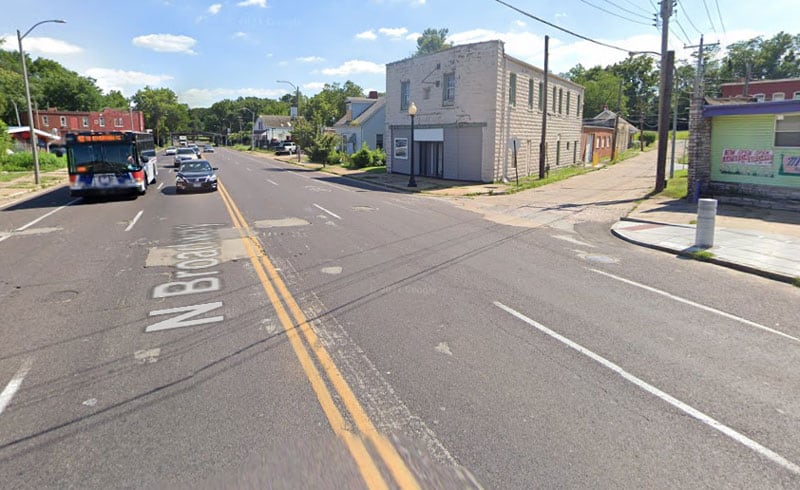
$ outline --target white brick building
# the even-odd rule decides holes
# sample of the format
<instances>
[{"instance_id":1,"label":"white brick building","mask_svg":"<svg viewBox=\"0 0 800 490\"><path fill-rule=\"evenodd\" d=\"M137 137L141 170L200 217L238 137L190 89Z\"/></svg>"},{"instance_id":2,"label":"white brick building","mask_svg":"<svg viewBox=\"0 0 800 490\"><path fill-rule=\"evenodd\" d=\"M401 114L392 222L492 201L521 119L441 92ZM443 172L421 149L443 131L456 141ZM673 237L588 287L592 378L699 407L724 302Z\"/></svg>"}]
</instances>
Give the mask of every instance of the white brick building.
<instances>
[{"instance_id":1,"label":"white brick building","mask_svg":"<svg viewBox=\"0 0 800 490\"><path fill-rule=\"evenodd\" d=\"M491 182L515 178L513 142L517 145L517 170L520 176L538 174L543 108L547 108L547 150L546 163L551 168L576 163L580 157L583 87L551 74L548 78L548 94L543 94L544 71L505 54L503 41L490 41L453 47L437 53L410 58L388 64L386 72L386 128L387 172L409 174L410 117L407 108L413 101L418 110L415 120L414 143L415 174L457 180Z\"/></svg>"}]
</instances>

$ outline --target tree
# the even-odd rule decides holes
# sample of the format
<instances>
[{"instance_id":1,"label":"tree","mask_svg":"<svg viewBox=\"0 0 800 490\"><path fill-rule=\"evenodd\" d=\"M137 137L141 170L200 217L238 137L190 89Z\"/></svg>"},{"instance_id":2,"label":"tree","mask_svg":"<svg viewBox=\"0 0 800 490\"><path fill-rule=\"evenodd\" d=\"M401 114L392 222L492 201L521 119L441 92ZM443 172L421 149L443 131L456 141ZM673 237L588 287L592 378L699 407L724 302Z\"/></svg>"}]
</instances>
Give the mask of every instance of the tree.
<instances>
[{"instance_id":1,"label":"tree","mask_svg":"<svg viewBox=\"0 0 800 490\"><path fill-rule=\"evenodd\" d=\"M129 104L128 100L124 97L120 91L115 90L111 90L109 93L103 96L102 106L105 108L109 108L121 110L129 110Z\"/></svg>"},{"instance_id":2,"label":"tree","mask_svg":"<svg viewBox=\"0 0 800 490\"><path fill-rule=\"evenodd\" d=\"M584 86L584 116L593 118L607 107L616 113L619 100L619 94L620 78L612 73L609 69L602 69L599 65L588 70L578 64L562 76L574 82ZM627 113L627 97L623 94L621 102L621 114Z\"/></svg>"},{"instance_id":3,"label":"tree","mask_svg":"<svg viewBox=\"0 0 800 490\"><path fill-rule=\"evenodd\" d=\"M188 125L188 105L178 103L177 96L171 89L165 88L154 89L148 86L138 91L132 98L136 105L136 109L142 111L144 115L146 127L153 129L156 143L161 146L164 130L180 130L183 125Z\"/></svg>"},{"instance_id":4,"label":"tree","mask_svg":"<svg viewBox=\"0 0 800 490\"><path fill-rule=\"evenodd\" d=\"M641 55L630 57L609 67L612 73L623 80L623 94L627 101L627 110L622 112L622 116L633 122L637 121L643 116L654 115L658 114L658 100L659 74L653 59L646 55Z\"/></svg>"},{"instance_id":5,"label":"tree","mask_svg":"<svg viewBox=\"0 0 800 490\"><path fill-rule=\"evenodd\" d=\"M415 56L433 53L447 49L454 45L445 41L448 34L449 30L445 28L440 29L426 28L423 32L421 36L417 38L417 49Z\"/></svg>"},{"instance_id":6,"label":"tree","mask_svg":"<svg viewBox=\"0 0 800 490\"><path fill-rule=\"evenodd\" d=\"M362 88L353 82L348 80L342 87L337 83L329 84L325 84L324 89L310 99L305 105L303 112L305 119L313 122L318 126L331 126L339 119L344 116L346 109L346 99L349 97L364 97L364 92Z\"/></svg>"},{"instance_id":7,"label":"tree","mask_svg":"<svg viewBox=\"0 0 800 490\"><path fill-rule=\"evenodd\" d=\"M720 77L729 81L743 78L748 75L753 79L773 79L792 78L800 76L800 35L792 36L784 32L780 32L771 38L766 40L761 36L727 46L727 53L720 66Z\"/></svg>"},{"instance_id":8,"label":"tree","mask_svg":"<svg viewBox=\"0 0 800 490\"><path fill-rule=\"evenodd\" d=\"M102 110L103 100L102 91L98 88L94 79L81 76L75 72L65 69L62 65L55 61L43 58L38 58L29 65L29 79L31 86L31 95L35 106L41 108L56 107L62 110L79 111L93 111Z\"/></svg>"}]
</instances>

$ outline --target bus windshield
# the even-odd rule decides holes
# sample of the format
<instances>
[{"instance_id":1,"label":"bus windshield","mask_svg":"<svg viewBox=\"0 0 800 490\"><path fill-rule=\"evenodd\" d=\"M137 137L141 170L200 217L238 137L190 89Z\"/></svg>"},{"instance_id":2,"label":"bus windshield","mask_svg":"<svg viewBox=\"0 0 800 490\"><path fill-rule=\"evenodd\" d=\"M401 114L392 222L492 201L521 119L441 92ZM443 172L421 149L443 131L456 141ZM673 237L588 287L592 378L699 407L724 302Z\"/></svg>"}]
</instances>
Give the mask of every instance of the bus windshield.
<instances>
[{"instance_id":1,"label":"bus windshield","mask_svg":"<svg viewBox=\"0 0 800 490\"><path fill-rule=\"evenodd\" d=\"M96 173L127 172L141 170L141 165L136 157L133 143L92 143L90 144L77 144L69 148L69 171L81 173Z\"/></svg>"}]
</instances>

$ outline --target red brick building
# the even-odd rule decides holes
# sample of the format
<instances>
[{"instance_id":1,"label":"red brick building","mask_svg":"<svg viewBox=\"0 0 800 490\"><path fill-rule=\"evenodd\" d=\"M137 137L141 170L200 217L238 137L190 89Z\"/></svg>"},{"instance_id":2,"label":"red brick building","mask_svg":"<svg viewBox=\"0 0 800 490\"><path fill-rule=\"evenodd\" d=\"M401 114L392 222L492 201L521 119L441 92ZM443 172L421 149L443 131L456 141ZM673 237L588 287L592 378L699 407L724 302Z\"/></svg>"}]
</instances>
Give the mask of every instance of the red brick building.
<instances>
[{"instance_id":1,"label":"red brick building","mask_svg":"<svg viewBox=\"0 0 800 490\"><path fill-rule=\"evenodd\" d=\"M34 125L36 129L60 136L68 132L81 131L144 131L144 121L142 111L123 111L106 108L101 112L63 111L52 107L45 110L34 110ZM24 114L24 125L27 125L27 114Z\"/></svg>"},{"instance_id":2,"label":"red brick building","mask_svg":"<svg viewBox=\"0 0 800 490\"><path fill-rule=\"evenodd\" d=\"M760 80L750 81L745 88L745 82L724 83L720 85L721 91L721 98L746 97L753 97L759 102L765 102L781 100L800 100L800 78L792 79L766 80Z\"/></svg>"}]
</instances>

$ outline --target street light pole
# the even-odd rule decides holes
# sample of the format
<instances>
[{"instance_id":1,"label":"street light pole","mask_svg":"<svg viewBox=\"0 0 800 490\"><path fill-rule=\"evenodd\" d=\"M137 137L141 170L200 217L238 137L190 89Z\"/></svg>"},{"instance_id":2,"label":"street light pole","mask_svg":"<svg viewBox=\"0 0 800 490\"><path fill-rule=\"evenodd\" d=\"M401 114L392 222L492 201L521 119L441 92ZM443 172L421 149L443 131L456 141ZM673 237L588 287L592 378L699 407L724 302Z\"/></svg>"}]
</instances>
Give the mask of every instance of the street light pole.
<instances>
[{"instance_id":1,"label":"street light pole","mask_svg":"<svg viewBox=\"0 0 800 490\"><path fill-rule=\"evenodd\" d=\"M37 22L22 35L18 29L17 31L20 57L21 57L27 102L28 118L34 165L35 184L38 186L40 183L40 172L38 150L38 145L33 118L32 102L31 100L29 82L27 71L25 55L23 50L22 41L31 31L39 25L45 23L65 23L64 20L55 19Z\"/></svg>"},{"instance_id":2,"label":"street light pole","mask_svg":"<svg viewBox=\"0 0 800 490\"><path fill-rule=\"evenodd\" d=\"M252 114L252 122L253 120L251 131L251 151L255 150L254 138L255 140L255 112L246 107L242 107L246 110Z\"/></svg>"},{"instance_id":3,"label":"street light pole","mask_svg":"<svg viewBox=\"0 0 800 490\"><path fill-rule=\"evenodd\" d=\"M414 122L415 116L417 112L417 108L414 102L411 102L408 108L408 113L411 119L410 155L410 176L409 178L408 187L416 187L417 185L415 180L414 171Z\"/></svg>"},{"instance_id":4,"label":"street light pole","mask_svg":"<svg viewBox=\"0 0 800 490\"><path fill-rule=\"evenodd\" d=\"M277 80L276 83L284 83L288 84L294 88L296 92L296 102L297 117L299 120L300 114L300 99L299 86L297 86L291 82L283 80ZM300 148L298 145L297 150L297 159L299 163L301 161ZM295 143L296 145L296 140Z\"/></svg>"}]
</instances>

